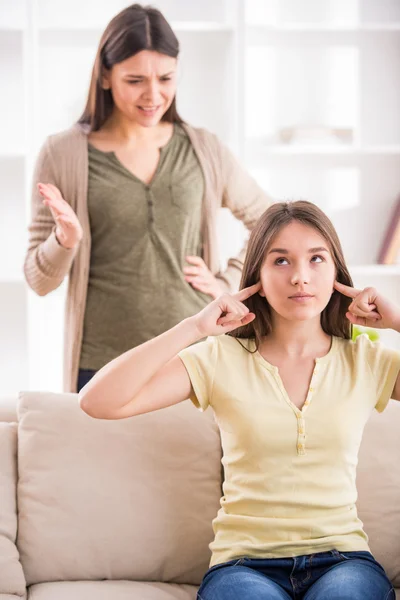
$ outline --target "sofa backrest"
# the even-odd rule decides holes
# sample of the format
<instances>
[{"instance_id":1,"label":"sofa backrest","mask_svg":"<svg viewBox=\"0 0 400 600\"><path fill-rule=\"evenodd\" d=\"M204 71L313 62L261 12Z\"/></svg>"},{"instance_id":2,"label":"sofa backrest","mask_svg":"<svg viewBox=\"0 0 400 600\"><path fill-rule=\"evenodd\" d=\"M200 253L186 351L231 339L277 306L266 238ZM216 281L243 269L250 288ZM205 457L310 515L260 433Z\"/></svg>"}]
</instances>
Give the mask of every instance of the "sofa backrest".
<instances>
[{"instance_id":1,"label":"sofa backrest","mask_svg":"<svg viewBox=\"0 0 400 600\"><path fill-rule=\"evenodd\" d=\"M391 400L383 413L373 412L365 430L360 452L357 473L358 503L357 503L359 515L364 524L364 528L368 535L371 550L377 560L381 562L396 587L400 587L400 402Z\"/></svg>"}]
</instances>

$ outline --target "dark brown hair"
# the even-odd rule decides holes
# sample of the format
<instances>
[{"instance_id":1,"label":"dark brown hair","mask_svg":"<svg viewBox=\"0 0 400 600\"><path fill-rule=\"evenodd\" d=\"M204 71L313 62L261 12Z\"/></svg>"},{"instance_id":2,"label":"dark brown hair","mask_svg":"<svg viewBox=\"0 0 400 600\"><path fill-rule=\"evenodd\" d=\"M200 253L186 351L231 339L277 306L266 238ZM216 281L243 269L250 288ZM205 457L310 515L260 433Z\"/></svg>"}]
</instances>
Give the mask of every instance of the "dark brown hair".
<instances>
[{"instance_id":1,"label":"dark brown hair","mask_svg":"<svg viewBox=\"0 0 400 600\"><path fill-rule=\"evenodd\" d=\"M95 131L101 128L112 112L114 104L111 90L102 88L102 79L104 70L109 70L115 65L144 50L151 50L175 58L179 55L179 42L170 26L160 11L152 7L133 4L120 12L110 21L101 38L94 63L86 106L78 122L79 124L84 125L91 131ZM175 97L171 105L163 116L161 120L173 123L183 123L177 111Z\"/></svg>"},{"instance_id":2,"label":"dark brown hair","mask_svg":"<svg viewBox=\"0 0 400 600\"><path fill-rule=\"evenodd\" d=\"M332 223L322 210L309 201L276 202L266 210L260 218L252 232L250 237L240 285L240 289L248 287L259 282L261 269L267 252L277 234L293 220L313 228L325 239L331 252L336 269L336 280L349 286L353 284L345 262L341 245L337 234ZM272 320L271 309L266 299L262 297L258 293L243 302L256 315L256 320L227 334L237 338L246 338L255 339L257 350L263 337L269 334L272 328ZM352 325L345 316L351 300L335 290L328 304L321 314L321 325L325 333L347 339L351 339Z\"/></svg>"}]
</instances>

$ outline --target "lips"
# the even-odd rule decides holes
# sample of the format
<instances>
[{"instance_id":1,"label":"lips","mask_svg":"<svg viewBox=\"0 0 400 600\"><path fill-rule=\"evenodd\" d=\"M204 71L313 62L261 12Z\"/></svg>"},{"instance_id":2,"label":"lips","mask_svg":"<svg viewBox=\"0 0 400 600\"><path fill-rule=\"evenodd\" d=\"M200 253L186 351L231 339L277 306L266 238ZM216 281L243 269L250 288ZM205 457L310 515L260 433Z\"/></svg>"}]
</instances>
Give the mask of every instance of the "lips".
<instances>
[{"instance_id":1,"label":"lips","mask_svg":"<svg viewBox=\"0 0 400 600\"><path fill-rule=\"evenodd\" d=\"M160 106L139 106L138 108L146 112L152 112L156 111L159 107Z\"/></svg>"},{"instance_id":2,"label":"lips","mask_svg":"<svg viewBox=\"0 0 400 600\"><path fill-rule=\"evenodd\" d=\"M291 299L311 298L314 297L313 295L304 293L298 293L300 294L296 294L289 297Z\"/></svg>"}]
</instances>

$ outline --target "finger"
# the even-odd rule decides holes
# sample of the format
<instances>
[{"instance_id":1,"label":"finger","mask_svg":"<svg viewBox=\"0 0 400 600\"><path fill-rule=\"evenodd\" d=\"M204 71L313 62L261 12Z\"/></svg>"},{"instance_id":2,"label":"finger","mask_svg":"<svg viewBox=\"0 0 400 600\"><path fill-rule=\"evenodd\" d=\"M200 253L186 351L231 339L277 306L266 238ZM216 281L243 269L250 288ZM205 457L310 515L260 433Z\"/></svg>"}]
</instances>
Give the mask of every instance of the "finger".
<instances>
[{"instance_id":1,"label":"finger","mask_svg":"<svg viewBox=\"0 0 400 600\"><path fill-rule=\"evenodd\" d=\"M62 196L60 191L58 187L53 184L49 183L47 185L50 190L52 191L56 198L62 199Z\"/></svg>"},{"instance_id":2,"label":"finger","mask_svg":"<svg viewBox=\"0 0 400 600\"><path fill-rule=\"evenodd\" d=\"M246 317L249 313L245 314L239 313L230 313L221 317L217 320L217 324L224 325L231 322L240 321Z\"/></svg>"},{"instance_id":3,"label":"finger","mask_svg":"<svg viewBox=\"0 0 400 600\"><path fill-rule=\"evenodd\" d=\"M200 268L196 267L185 267L184 266L183 271L186 275L195 276L200 274L201 272Z\"/></svg>"},{"instance_id":4,"label":"finger","mask_svg":"<svg viewBox=\"0 0 400 600\"><path fill-rule=\"evenodd\" d=\"M257 283L241 290L235 294L233 294L233 298L241 302L245 300L258 292L261 288L261 282Z\"/></svg>"},{"instance_id":5,"label":"finger","mask_svg":"<svg viewBox=\"0 0 400 600\"><path fill-rule=\"evenodd\" d=\"M334 284L335 289L344 295L351 298L354 298L361 293L361 290L348 286L337 281L335 281Z\"/></svg>"},{"instance_id":6,"label":"finger","mask_svg":"<svg viewBox=\"0 0 400 600\"><path fill-rule=\"evenodd\" d=\"M377 327L377 323L376 320L366 318L353 315L352 313L346 313L346 316L350 322L354 325L358 325L367 327L371 327L373 328Z\"/></svg>"},{"instance_id":7,"label":"finger","mask_svg":"<svg viewBox=\"0 0 400 600\"><path fill-rule=\"evenodd\" d=\"M43 204L49 208L52 212L53 216L55 215L53 214L60 215L63 213L63 212L61 207L54 203L51 199L46 198L43 200Z\"/></svg>"},{"instance_id":8,"label":"finger","mask_svg":"<svg viewBox=\"0 0 400 600\"><path fill-rule=\"evenodd\" d=\"M57 224L58 225L64 229L72 230L76 228L75 227L74 222L69 219L65 217L61 216L59 218L58 216L55 220Z\"/></svg>"},{"instance_id":9,"label":"finger","mask_svg":"<svg viewBox=\"0 0 400 600\"><path fill-rule=\"evenodd\" d=\"M200 277L191 277L185 276L184 280L188 282L189 283L204 286L208 287L209 286L209 282L206 280Z\"/></svg>"},{"instance_id":10,"label":"finger","mask_svg":"<svg viewBox=\"0 0 400 600\"><path fill-rule=\"evenodd\" d=\"M252 313L247 314L244 318L239 320L239 319L226 324L221 326L225 332L233 331L233 330L243 326L247 324L255 319L255 315L256 314Z\"/></svg>"},{"instance_id":11,"label":"finger","mask_svg":"<svg viewBox=\"0 0 400 600\"><path fill-rule=\"evenodd\" d=\"M186 261L190 263L191 264L196 265L200 267L202 266L206 266L204 261L201 257L195 256L191 256L191 255L185 257Z\"/></svg>"},{"instance_id":12,"label":"finger","mask_svg":"<svg viewBox=\"0 0 400 600\"><path fill-rule=\"evenodd\" d=\"M367 317L377 308L376 304L369 304L368 300L365 296L363 299L362 295L360 298L356 298L349 306L347 310L356 314ZM379 310L374 311L379 313Z\"/></svg>"},{"instance_id":13,"label":"finger","mask_svg":"<svg viewBox=\"0 0 400 600\"><path fill-rule=\"evenodd\" d=\"M366 318L377 319L381 319L381 315L378 312L374 311L364 311L356 307L350 310L349 309L350 314L361 317Z\"/></svg>"}]
</instances>

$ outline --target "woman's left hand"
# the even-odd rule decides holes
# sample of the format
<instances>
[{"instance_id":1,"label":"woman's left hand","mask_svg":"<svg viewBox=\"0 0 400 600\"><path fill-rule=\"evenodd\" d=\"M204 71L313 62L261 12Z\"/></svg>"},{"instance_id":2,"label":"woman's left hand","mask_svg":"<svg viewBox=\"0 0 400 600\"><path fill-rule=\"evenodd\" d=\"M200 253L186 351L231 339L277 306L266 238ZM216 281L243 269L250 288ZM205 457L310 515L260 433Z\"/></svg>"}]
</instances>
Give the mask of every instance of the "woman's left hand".
<instances>
[{"instance_id":1,"label":"woman's left hand","mask_svg":"<svg viewBox=\"0 0 400 600\"><path fill-rule=\"evenodd\" d=\"M334 287L340 293L352 299L351 303L346 314L347 317L352 324L375 328L383 329L388 328L400 331L400 307L389 301L385 298L373 287L368 287L361 290L351 287L335 281Z\"/></svg>"},{"instance_id":2,"label":"woman's left hand","mask_svg":"<svg viewBox=\"0 0 400 600\"><path fill-rule=\"evenodd\" d=\"M202 258L195 256L187 256L185 260L193 266L182 268L185 275L185 279L193 288L211 296L214 300L226 291L218 280L208 268Z\"/></svg>"}]
</instances>

